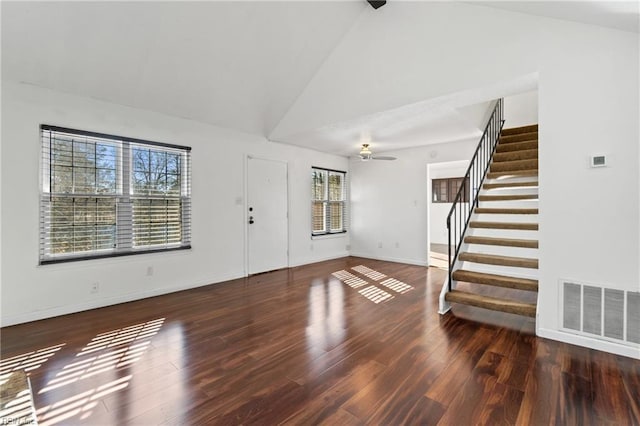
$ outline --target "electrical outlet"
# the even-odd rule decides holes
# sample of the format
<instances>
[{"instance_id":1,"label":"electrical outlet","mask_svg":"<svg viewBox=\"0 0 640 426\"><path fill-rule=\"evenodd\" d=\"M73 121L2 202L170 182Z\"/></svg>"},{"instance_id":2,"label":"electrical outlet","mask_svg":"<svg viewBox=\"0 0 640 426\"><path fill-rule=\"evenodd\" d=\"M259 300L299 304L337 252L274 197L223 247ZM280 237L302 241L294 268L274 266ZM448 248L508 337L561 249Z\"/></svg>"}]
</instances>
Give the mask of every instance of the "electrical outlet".
<instances>
[{"instance_id":1,"label":"electrical outlet","mask_svg":"<svg viewBox=\"0 0 640 426\"><path fill-rule=\"evenodd\" d=\"M378 242L378 248L382 248L382 242Z\"/></svg>"},{"instance_id":2,"label":"electrical outlet","mask_svg":"<svg viewBox=\"0 0 640 426\"><path fill-rule=\"evenodd\" d=\"M399 248L400 247L399 242L396 242L395 244L395 248Z\"/></svg>"},{"instance_id":3,"label":"electrical outlet","mask_svg":"<svg viewBox=\"0 0 640 426\"><path fill-rule=\"evenodd\" d=\"M147 268L146 275L149 276L153 276L154 272L154 270L153 266L148 266Z\"/></svg>"},{"instance_id":4,"label":"electrical outlet","mask_svg":"<svg viewBox=\"0 0 640 426\"><path fill-rule=\"evenodd\" d=\"M99 293L99 282L95 282L91 284L90 292L91 294L95 294Z\"/></svg>"}]
</instances>

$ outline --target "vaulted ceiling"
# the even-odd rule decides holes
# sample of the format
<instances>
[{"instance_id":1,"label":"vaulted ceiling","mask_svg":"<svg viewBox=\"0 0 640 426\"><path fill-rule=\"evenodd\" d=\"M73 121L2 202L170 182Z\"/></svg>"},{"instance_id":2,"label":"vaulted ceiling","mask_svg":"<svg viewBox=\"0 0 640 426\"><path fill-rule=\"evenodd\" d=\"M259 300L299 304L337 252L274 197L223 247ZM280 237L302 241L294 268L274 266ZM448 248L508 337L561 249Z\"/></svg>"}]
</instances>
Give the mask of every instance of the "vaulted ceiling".
<instances>
[{"instance_id":1,"label":"vaulted ceiling","mask_svg":"<svg viewBox=\"0 0 640 426\"><path fill-rule=\"evenodd\" d=\"M423 69L399 70L391 81L376 77L375 68L379 49L400 49L400 54L411 55L412 51L402 52L402 40L393 40L397 29L407 24L420 26L420 22L400 22L411 16L408 2L392 1L375 11L363 0L336 1L132 2L2 2L2 80L27 83L73 94L190 119L341 155L353 154L358 143L375 138L381 151L478 136L488 101L495 96L535 89L535 80L514 69L514 80L455 94L445 88L436 96L420 90L411 90ZM569 2L470 2L476 7L494 7L525 13L584 22L637 32L638 2L621 2L622 7L605 8L606 2ZM326 103L324 88L331 83L343 88L344 97ZM376 44L367 34L376 34Z\"/></svg>"}]
</instances>

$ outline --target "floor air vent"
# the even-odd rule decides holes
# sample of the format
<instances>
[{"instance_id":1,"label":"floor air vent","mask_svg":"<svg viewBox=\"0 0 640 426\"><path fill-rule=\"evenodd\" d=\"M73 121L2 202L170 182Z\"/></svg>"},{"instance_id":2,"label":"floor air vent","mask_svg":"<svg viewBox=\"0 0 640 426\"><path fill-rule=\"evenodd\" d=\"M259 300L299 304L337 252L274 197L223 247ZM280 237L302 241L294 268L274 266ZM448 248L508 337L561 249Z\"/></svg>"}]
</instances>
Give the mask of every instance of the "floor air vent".
<instances>
[{"instance_id":1,"label":"floor air vent","mask_svg":"<svg viewBox=\"0 0 640 426\"><path fill-rule=\"evenodd\" d=\"M568 330L634 344L640 344L640 292L632 292L569 282L562 282L562 293L561 301L562 305L562 327Z\"/></svg>"}]
</instances>

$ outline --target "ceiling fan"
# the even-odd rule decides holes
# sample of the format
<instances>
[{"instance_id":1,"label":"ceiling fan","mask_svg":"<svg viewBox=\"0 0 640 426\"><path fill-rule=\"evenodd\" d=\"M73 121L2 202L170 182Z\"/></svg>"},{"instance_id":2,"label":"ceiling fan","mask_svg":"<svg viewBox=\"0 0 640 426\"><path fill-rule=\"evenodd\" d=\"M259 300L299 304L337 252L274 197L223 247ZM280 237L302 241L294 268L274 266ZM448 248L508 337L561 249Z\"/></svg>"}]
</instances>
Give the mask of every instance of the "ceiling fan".
<instances>
[{"instance_id":1,"label":"ceiling fan","mask_svg":"<svg viewBox=\"0 0 640 426\"><path fill-rule=\"evenodd\" d=\"M370 150L369 147L370 143L363 143L362 148L359 154L360 157L362 161L375 160L394 160L398 159L396 157L388 156L374 156Z\"/></svg>"}]
</instances>

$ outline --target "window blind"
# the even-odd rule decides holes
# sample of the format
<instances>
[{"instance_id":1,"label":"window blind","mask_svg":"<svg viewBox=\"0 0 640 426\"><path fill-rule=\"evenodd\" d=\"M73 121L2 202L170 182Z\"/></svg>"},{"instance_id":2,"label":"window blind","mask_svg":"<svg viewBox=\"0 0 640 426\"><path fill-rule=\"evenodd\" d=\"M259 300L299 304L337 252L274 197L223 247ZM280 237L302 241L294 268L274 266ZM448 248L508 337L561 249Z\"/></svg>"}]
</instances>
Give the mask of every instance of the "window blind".
<instances>
[{"instance_id":1,"label":"window blind","mask_svg":"<svg viewBox=\"0 0 640 426\"><path fill-rule=\"evenodd\" d=\"M347 232L348 217L347 206L347 191L346 172L327 169L316 167L312 167L312 175L312 236L340 233Z\"/></svg>"},{"instance_id":2,"label":"window blind","mask_svg":"<svg viewBox=\"0 0 640 426\"><path fill-rule=\"evenodd\" d=\"M42 178L40 212L40 263L44 264L101 257L106 257L190 248L191 232L191 149L187 147L46 125L41 125L42 161Z\"/></svg>"}]
</instances>

